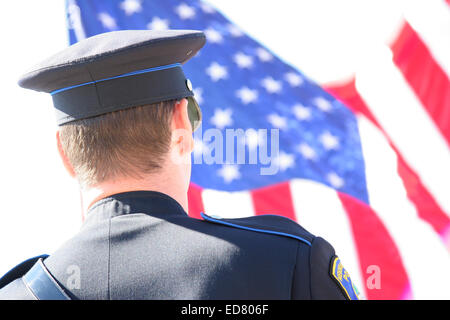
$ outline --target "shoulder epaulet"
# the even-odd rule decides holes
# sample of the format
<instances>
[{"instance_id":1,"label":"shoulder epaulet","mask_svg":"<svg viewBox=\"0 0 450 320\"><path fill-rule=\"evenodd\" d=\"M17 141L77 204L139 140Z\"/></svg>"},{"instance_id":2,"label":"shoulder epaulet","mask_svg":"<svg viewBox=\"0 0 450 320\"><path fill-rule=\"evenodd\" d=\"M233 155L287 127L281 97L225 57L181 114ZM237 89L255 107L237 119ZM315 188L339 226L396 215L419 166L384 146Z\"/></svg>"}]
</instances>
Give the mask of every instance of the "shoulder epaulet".
<instances>
[{"instance_id":1,"label":"shoulder epaulet","mask_svg":"<svg viewBox=\"0 0 450 320\"><path fill-rule=\"evenodd\" d=\"M220 218L216 216L208 215L201 213L201 216L205 221L218 224L245 230L293 238L298 240L310 246L315 236L307 231L294 221L286 217L275 215L261 215L242 218L226 219L228 218Z\"/></svg>"},{"instance_id":2,"label":"shoulder epaulet","mask_svg":"<svg viewBox=\"0 0 450 320\"><path fill-rule=\"evenodd\" d=\"M13 268L0 278L0 289L4 287L8 284L17 279L20 278L26 274L33 266L39 259L44 259L48 257L48 256L49 255L46 254L38 256L31 258L30 258L22 262Z\"/></svg>"},{"instance_id":3,"label":"shoulder epaulet","mask_svg":"<svg viewBox=\"0 0 450 320\"><path fill-rule=\"evenodd\" d=\"M25 286L19 287L13 287L9 292L5 293L11 297L17 295L17 290L21 291L26 290L34 299L41 300L72 300L69 296L53 277L45 266L43 262L49 255L42 255L37 257L31 258L21 263L6 274L0 280L0 290L4 287L8 287L7 285L21 278Z\"/></svg>"}]
</instances>

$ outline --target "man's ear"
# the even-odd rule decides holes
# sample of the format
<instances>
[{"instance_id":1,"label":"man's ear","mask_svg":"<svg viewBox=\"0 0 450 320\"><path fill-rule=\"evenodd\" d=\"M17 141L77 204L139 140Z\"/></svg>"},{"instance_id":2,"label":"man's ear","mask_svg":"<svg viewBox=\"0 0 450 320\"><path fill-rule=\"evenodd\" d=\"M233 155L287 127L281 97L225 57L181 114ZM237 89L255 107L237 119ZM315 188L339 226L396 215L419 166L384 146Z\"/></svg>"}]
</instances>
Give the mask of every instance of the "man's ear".
<instances>
[{"instance_id":1,"label":"man's ear","mask_svg":"<svg viewBox=\"0 0 450 320\"><path fill-rule=\"evenodd\" d=\"M172 129L172 143L178 145L181 149L183 153L188 153L192 152L194 146L192 134L193 131L188 112L188 100L184 98L176 102L174 106L172 121L171 125Z\"/></svg>"},{"instance_id":2,"label":"man's ear","mask_svg":"<svg viewBox=\"0 0 450 320\"><path fill-rule=\"evenodd\" d=\"M63 149L61 142L60 135L59 131L56 132L57 147L59 154L63 162L63 164L67 171L73 179L74 178L76 177L76 174L74 170L72 165L66 155Z\"/></svg>"}]
</instances>

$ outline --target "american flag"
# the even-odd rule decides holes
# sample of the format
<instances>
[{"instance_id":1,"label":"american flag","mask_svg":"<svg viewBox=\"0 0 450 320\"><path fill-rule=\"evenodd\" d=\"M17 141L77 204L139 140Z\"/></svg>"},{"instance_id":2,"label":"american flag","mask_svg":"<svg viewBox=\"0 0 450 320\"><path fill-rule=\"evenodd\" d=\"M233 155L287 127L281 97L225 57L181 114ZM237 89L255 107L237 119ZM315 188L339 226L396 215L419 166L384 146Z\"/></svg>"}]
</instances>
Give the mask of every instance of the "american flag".
<instances>
[{"instance_id":1,"label":"american flag","mask_svg":"<svg viewBox=\"0 0 450 320\"><path fill-rule=\"evenodd\" d=\"M183 67L192 82L195 96L203 111L202 129L194 134L196 142L189 195L189 214L200 219L200 212L229 218L263 214L280 214L298 222L312 233L323 237L331 243L363 295L369 299L397 299L450 298L450 260L449 256L450 240L450 102L449 57L436 45L435 29L417 30L406 20L385 55L380 55L382 69L367 65L365 74L340 85L321 87L296 68L282 61L277 54L250 37L207 2L194 0L95 0L67 0L67 15L71 44L99 33L123 29L188 29L203 30L208 38L205 47ZM236 159L210 164L198 160L208 153L225 154L227 150L212 150L212 139L201 135L211 129L220 130L224 136L227 129L242 128L246 133L244 139L236 139L236 148L243 148L249 153L262 146L258 129L277 129L279 136L279 151L272 159L278 167L278 173L271 175L260 175L263 164L236 163ZM441 1L429 7L442 11L439 17L450 17L448 2ZM441 22L440 27L450 29L450 20Z\"/></svg>"}]
</instances>

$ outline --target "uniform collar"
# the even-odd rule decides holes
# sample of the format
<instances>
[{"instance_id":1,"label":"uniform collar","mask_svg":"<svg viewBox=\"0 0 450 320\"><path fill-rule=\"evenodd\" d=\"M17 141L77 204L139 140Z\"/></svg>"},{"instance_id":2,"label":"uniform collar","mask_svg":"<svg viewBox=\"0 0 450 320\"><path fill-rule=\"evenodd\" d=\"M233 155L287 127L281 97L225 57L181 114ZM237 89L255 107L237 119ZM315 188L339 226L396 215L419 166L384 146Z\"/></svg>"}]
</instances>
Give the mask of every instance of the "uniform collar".
<instances>
[{"instance_id":1,"label":"uniform collar","mask_svg":"<svg viewBox=\"0 0 450 320\"><path fill-rule=\"evenodd\" d=\"M127 192L115 194L102 199L94 203L89 209L86 215L85 223L107 219L118 216L136 213L142 213L160 217L177 215L180 216L187 216L187 214L179 203L171 197L162 193L154 191L133 191L131 192Z\"/></svg>"}]
</instances>

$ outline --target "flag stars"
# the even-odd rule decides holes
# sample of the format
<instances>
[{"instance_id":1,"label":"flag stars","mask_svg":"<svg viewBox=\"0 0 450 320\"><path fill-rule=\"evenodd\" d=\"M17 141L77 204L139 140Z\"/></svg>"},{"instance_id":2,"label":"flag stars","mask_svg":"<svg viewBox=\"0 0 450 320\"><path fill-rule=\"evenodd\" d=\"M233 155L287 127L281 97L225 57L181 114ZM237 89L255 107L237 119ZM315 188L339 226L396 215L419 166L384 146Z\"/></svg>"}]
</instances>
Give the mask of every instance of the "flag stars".
<instances>
[{"instance_id":1,"label":"flag stars","mask_svg":"<svg viewBox=\"0 0 450 320\"><path fill-rule=\"evenodd\" d=\"M335 150L339 148L339 141L338 137L332 135L330 132L327 131L320 135L319 140L322 144L326 150Z\"/></svg>"},{"instance_id":2,"label":"flag stars","mask_svg":"<svg viewBox=\"0 0 450 320\"><path fill-rule=\"evenodd\" d=\"M332 172L328 174L326 178L329 183L335 188L338 189L342 188L345 184L344 180L335 173L333 172Z\"/></svg>"},{"instance_id":3,"label":"flag stars","mask_svg":"<svg viewBox=\"0 0 450 320\"><path fill-rule=\"evenodd\" d=\"M203 3L203 1L200 5L203 12L207 14L213 14L217 11L212 6L206 3Z\"/></svg>"},{"instance_id":4,"label":"flag stars","mask_svg":"<svg viewBox=\"0 0 450 320\"><path fill-rule=\"evenodd\" d=\"M298 147L298 150L305 159L310 160L315 160L317 159L317 155L315 150L309 145L305 143L301 143Z\"/></svg>"},{"instance_id":5,"label":"flag stars","mask_svg":"<svg viewBox=\"0 0 450 320\"><path fill-rule=\"evenodd\" d=\"M253 59L252 57L241 52L238 52L238 53L234 55L233 59L236 64L237 64L239 68L243 69L247 68L248 69L252 67L253 65Z\"/></svg>"},{"instance_id":6,"label":"flag stars","mask_svg":"<svg viewBox=\"0 0 450 320\"><path fill-rule=\"evenodd\" d=\"M297 104L293 106L292 110L296 118L301 121L309 120L311 117L311 110L307 107L306 107L301 104Z\"/></svg>"},{"instance_id":7,"label":"flag stars","mask_svg":"<svg viewBox=\"0 0 450 320\"><path fill-rule=\"evenodd\" d=\"M254 102L258 99L258 92L257 90L253 90L245 86L244 86L236 92L237 97L240 98L242 103L246 105Z\"/></svg>"},{"instance_id":8,"label":"flag stars","mask_svg":"<svg viewBox=\"0 0 450 320\"><path fill-rule=\"evenodd\" d=\"M203 31L209 43L218 43L218 44L223 42L223 38L220 32L212 28L209 28Z\"/></svg>"},{"instance_id":9,"label":"flag stars","mask_svg":"<svg viewBox=\"0 0 450 320\"><path fill-rule=\"evenodd\" d=\"M233 123L232 116L232 110L230 109L216 109L214 114L209 121L219 129L222 129L228 126L229 126Z\"/></svg>"},{"instance_id":10,"label":"flag stars","mask_svg":"<svg viewBox=\"0 0 450 320\"><path fill-rule=\"evenodd\" d=\"M283 130L287 128L287 119L275 113L271 113L267 118L268 122L274 127Z\"/></svg>"},{"instance_id":11,"label":"flag stars","mask_svg":"<svg viewBox=\"0 0 450 320\"><path fill-rule=\"evenodd\" d=\"M192 19L195 17L196 13L195 9L192 7L184 3L182 3L176 7L175 10L175 11L182 20L185 20Z\"/></svg>"},{"instance_id":12,"label":"flag stars","mask_svg":"<svg viewBox=\"0 0 450 320\"><path fill-rule=\"evenodd\" d=\"M292 154L285 153L284 151L281 151L278 156L278 157L275 158L275 163L279 168L282 172L286 171L287 169L292 168L295 166L295 156Z\"/></svg>"},{"instance_id":13,"label":"flag stars","mask_svg":"<svg viewBox=\"0 0 450 320\"><path fill-rule=\"evenodd\" d=\"M272 54L270 53L265 49L261 47L257 49L256 50L256 54L261 61L264 62L268 62L272 60L273 58Z\"/></svg>"},{"instance_id":14,"label":"flag stars","mask_svg":"<svg viewBox=\"0 0 450 320\"><path fill-rule=\"evenodd\" d=\"M278 81L274 79L271 77L267 77L263 79L261 83L264 88L265 88L267 92L272 94L277 93L277 94L281 92L282 88L282 86L281 81Z\"/></svg>"},{"instance_id":15,"label":"flag stars","mask_svg":"<svg viewBox=\"0 0 450 320\"><path fill-rule=\"evenodd\" d=\"M313 102L321 111L327 112L331 111L332 107L331 103L327 100L321 97L318 97L314 99Z\"/></svg>"},{"instance_id":16,"label":"flag stars","mask_svg":"<svg viewBox=\"0 0 450 320\"><path fill-rule=\"evenodd\" d=\"M194 150L193 148L194 155L201 155L206 153L209 152L210 148L209 147L206 143L204 143L202 139L194 139Z\"/></svg>"},{"instance_id":17,"label":"flag stars","mask_svg":"<svg viewBox=\"0 0 450 320\"><path fill-rule=\"evenodd\" d=\"M117 28L116 20L110 15L109 14L105 12L102 12L98 14L98 18L102 24L104 28L108 29L109 30L116 30Z\"/></svg>"},{"instance_id":18,"label":"flag stars","mask_svg":"<svg viewBox=\"0 0 450 320\"><path fill-rule=\"evenodd\" d=\"M130 16L134 14L142 11L142 7L141 0L126 0L120 3L120 8L124 11L127 16Z\"/></svg>"},{"instance_id":19,"label":"flag stars","mask_svg":"<svg viewBox=\"0 0 450 320\"><path fill-rule=\"evenodd\" d=\"M228 184L234 180L239 179L240 179L241 175L239 171L239 167L237 165L229 164L224 164L221 169L218 170L218 175L222 177L224 181L224 182Z\"/></svg>"},{"instance_id":20,"label":"flag stars","mask_svg":"<svg viewBox=\"0 0 450 320\"><path fill-rule=\"evenodd\" d=\"M216 82L222 79L226 79L228 76L227 68L225 66L221 65L216 62L213 62L206 70L206 72L214 82Z\"/></svg>"},{"instance_id":21,"label":"flag stars","mask_svg":"<svg viewBox=\"0 0 450 320\"><path fill-rule=\"evenodd\" d=\"M153 30L165 30L169 29L169 20L166 19L162 19L158 17L153 17L152 21L151 22L147 24L147 28Z\"/></svg>"},{"instance_id":22,"label":"flag stars","mask_svg":"<svg viewBox=\"0 0 450 320\"><path fill-rule=\"evenodd\" d=\"M285 80L293 87L297 87L302 85L304 81L302 77L298 74L294 72L289 72L285 74Z\"/></svg>"},{"instance_id":23,"label":"flag stars","mask_svg":"<svg viewBox=\"0 0 450 320\"><path fill-rule=\"evenodd\" d=\"M243 36L243 32L236 26L232 24L228 24L227 28L229 33L232 35L230 36L237 38L237 37L241 37Z\"/></svg>"},{"instance_id":24,"label":"flag stars","mask_svg":"<svg viewBox=\"0 0 450 320\"><path fill-rule=\"evenodd\" d=\"M243 143L245 143L248 147L250 150L254 150L260 145L265 142L264 141L263 136L258 133L259 132L254 129L247 129L245 133L245 137Z\"/></svg>"}]
</instances>

